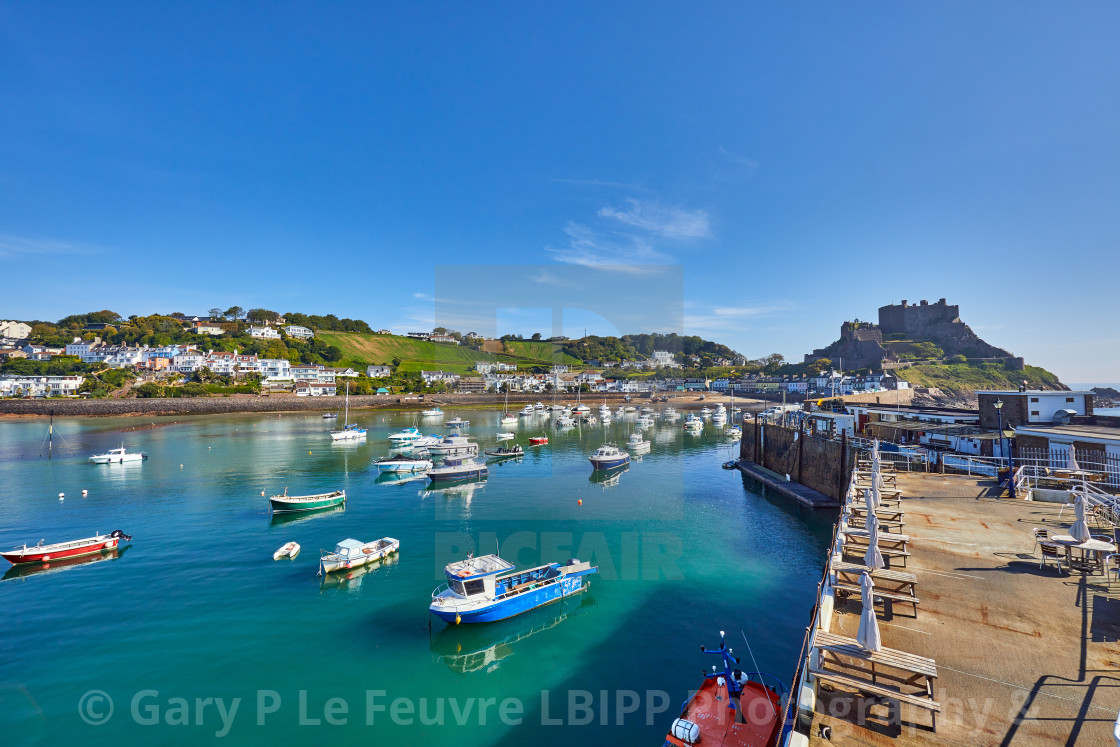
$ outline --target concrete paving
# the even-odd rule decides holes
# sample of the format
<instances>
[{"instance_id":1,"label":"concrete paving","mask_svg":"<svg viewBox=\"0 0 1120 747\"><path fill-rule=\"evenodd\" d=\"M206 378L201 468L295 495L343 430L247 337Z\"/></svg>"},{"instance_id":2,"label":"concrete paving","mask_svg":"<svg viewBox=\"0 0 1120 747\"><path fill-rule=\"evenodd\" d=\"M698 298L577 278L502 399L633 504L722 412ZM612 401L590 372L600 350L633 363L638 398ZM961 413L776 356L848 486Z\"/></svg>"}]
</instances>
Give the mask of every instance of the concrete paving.
<instances>
[{"instance_id":1,"label":"concrete paving","mask_svg":"<svg viewBox=\"0 0 1120 747\"><path fill-rule=\"evenodd\" d=\"M904 704L899 714L840 689L821 693L810 738L810 744L901 745L1115 745L1112 733L1120 707L1120 585L1113 576L1059 573L1052 564L1042 569L1030 529L1041 526L1065 534L1074 519L1070 508L1059 518L1060 505L995 498L992 482L973 477L901 473L898 480L912 555L904 570L917 574L920 608L915 619L909 606L881 607L878 614L883 646L935 659L938 667L935 696L943 708L933 733L929 712ZM855 638L861 608L858 597L838 605L832 630ZM1096 527L1090 519L1092 533L1112 535L1112 528ZM831 728L831 742L820 737L821 723Z\"/></svg>"}]
</instances>

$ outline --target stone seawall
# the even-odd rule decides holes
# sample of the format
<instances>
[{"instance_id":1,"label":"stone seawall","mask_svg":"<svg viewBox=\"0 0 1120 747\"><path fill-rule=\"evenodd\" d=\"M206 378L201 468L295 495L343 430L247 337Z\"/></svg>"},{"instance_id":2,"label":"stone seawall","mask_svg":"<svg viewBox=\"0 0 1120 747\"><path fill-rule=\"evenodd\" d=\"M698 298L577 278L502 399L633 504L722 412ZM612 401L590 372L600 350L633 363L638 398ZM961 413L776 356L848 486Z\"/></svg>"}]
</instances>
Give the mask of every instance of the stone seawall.
<instances>
[{"instance_id":1,"label":"stone seawall","mask_svg":"<svg viewBox=\"0 0 1120 747\"><path fill-rule=\"evenodd\" d=\"M229 397L107 399L0 399L0 415L19 416L95 417L102 416L212 414L258 412L331 411L343 408L344 397L313 397L236 395ZM422 400L415 396L389 395L350 396L350 409L422 409L434 406L504 405L505 395L489 394L426 394ZM522 404L551 400L551 395L530 394L509 397L509 409L519 409ZM594 401L622 402L624 395L597 395L592 395ZM575 404L573 397L558 398L558 402ZM635 396L634 402L642 401Z\"/></svg>"},{"instance_id":2,"label":"stone seawall","mask_svg":"<svg viewBox=\"0 0 1120 747\"><path fill-rule=\"evenodd\" d=\"M744 422L739 459L758 465L781 475L788 475L791 480L810 488L839 502L848 490L848 478L856 462L854 452L845 441L837 441L810 435L803 431L782 426L754 422Z\"/></svg>"}]
</instances>

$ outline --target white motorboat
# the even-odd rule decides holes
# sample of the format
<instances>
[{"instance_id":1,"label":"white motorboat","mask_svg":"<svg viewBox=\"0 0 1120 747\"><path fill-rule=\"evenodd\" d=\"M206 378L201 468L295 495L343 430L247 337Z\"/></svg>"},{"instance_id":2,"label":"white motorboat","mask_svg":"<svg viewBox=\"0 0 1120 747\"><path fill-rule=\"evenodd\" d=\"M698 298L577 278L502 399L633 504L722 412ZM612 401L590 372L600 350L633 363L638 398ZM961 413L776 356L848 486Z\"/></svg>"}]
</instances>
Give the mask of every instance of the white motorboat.
<instances>
[{"instance_id":1,"label":"white motorboat","mask_svg":"<svg viewBox=\"0 0 1120 747\"><path fill-rule=\"evenodd\" d=\"M690 414L686 419L684 424L687 429L702 429L704 425L703 420L695 414Z\"/></svg>"},{"instance_id":2,"label":"white motorboat","mask_svg":"<svg viewBox=\"0 0 1120 747\"><path fill-rule=\"evenodd\" d=\"M470 456L477 455L478 451L478 443L469 440L464 436L453 434L446 437L439 442L428 447L429 454L439 457L451 457Z\"/></svg>"},{"instance_id":3,"label":"white motorboat","mask_svg":"<svg viewBox=\"0 0 1120 747\"><path fill-rule=\"evenodd\" d=\"M545 410L545 406L540 402L539 401L532 407L536 410Z\"/></svg>"},{"instance_id":4,"label":"white motorboat","mask_svg":"<svg viewBox=\"0 0 1120 747\"><path fill-rule=\"evenodd\" d=\"M423 437L418 429L414 427L409 427L388 436L388 440L396 444L416 444L414 443Z\"/></svg>"},{"instance_id":5,"label":"white motorboat","mask_svg":"<svg viewBox=\"0 0 1120 747\"><path fill-rule=\"evenodd\" d=\"M612 469L629 464L630 458L630 454L626 451L620 449L616 446L612 444L603 444L588 458L594 469Z\"/></svg>"},{"instance_id":6,"label":"white motorboat","mask_svg":"<svg viewBox=\"0 0 1120 747\"><path fill-rule=\"evenodd\" d=\"M456 427L465 427L470 425L470 421L457 417L450 420L446 421L446 425L453 428Z\"/></svg>"},{"instance_id":7,"label":"white motorboat","mask_svg":"<svg viewBox=\"0 0 1120 747\"><path fill-rule=\"evenodd\" d=\"M399 540L386 537L370 543L363 543L354 539L346 539L339 543L333 552L322 551L320 563L320 575L340 570L348 570L386 557L399 550Z\"/></svg>"},{"instance_id":8,"label":"white motorboat","mask_svg":"<svg viewBox=\"0 0 1120 747\"><path fill-rule=\"evenodd\" d=\"M516 434L512 432L499 432L496 439L500 441L514 439L516 436Z\"/></svg>"},{"instance_id":9,"label":"white motorboat","mask_svg":"<svg viewBox=\"0 0 1120 747\"><path fill-rule=\"evenodd\" d=\"M726 431L725 435L733 441L741 440L742 436L742 430L739 425L735 424L730 426Z\"/></svg>"},{"instance_id":10,"label":"white motorboat","mask_svg":"<svg viewBox=\"0 0 1120 747\"><path fill-rule=\"evenodd\" d=\"M599 406L598 410L601 415L610 412L610 409L605 402Z\"/></svg>"},{"instance_id":11,"label":"white motorboat","mask_svg":"<svg viewBox=\"0 0 1120 747\"><path fill-rule=\"evenodd\" d=\"M519 412L519 417L529 417L533 415L534 411L532 407L528 405Z\"/></svg>"},{"instance_id":12,"label":"white motorboat","mask_svg":"<svg viewBox=\"0 0 1120 747\"><path fill-rule=\"evenodd\" d=\"M556 427L560 428L563 427L571 427L575 425L574 419L569 415L562 415L556 419Z\"/></svg>"},{"instance_id":13,"label":"white motorboat","mask_svg":"<svg viewBox=\"0 0 1120 747\"><path fill-rule=\"evenodd\" d=\"M433 464L431 460L410 457L403 454L397 454L379 459L375 463L380 472L422 472L432 468Z\"/></svg>"},{"instance_id":14,"label":"white motorboat","mask_svg":"<svg viewBox=\"0 0 1120 747\"><path fill-rule=\"evenodd\" d=\"M612 421L611 415L609 411L602 414L600 418L600 423L603 425L610 425Z\"/></svg>"},{"instance_id":15,"label":"white motorboat","mask_svg":"<svg viewBox=\"0 0 1120 747\"><path fill-rule=\"evenodd\" d=\"M441 417L445 414L440 407L436 406L436 407L428 409L423 410L420 414L424 417Z\"/></svg>"},{"instance_id":16,"label":"white motorboat","mask_svg":"<svg viewBox=\"0 0 1120 747\"><path fill-rule=\"evenodd\" d=\"M128 453L123 443L121 447L112 449L104 454L94 455L89 458L89 462L97 464L117 464L121 463L141 461L147 458L147 454L140 452L136 452Z\"/></svg>"},{"instance_id":17,"label":"white motorboat","mask_svg":"<svg viewBox=\"0 0 1120 747\"><path fill-rule=\"evenodd\" d=\"M634 454L641 454L648 453L651 449L651 443L645 440L640 431L634 431L628 440L626 446L627 451Z\"/></svg>"},{"instance_id":18,"label":"white motorboat","mask_svg":"<svg viewBox=\"0 0 1120 747\"><path fill-rule=\"evenodd\" d=\"M712 416L712 421L714 425L721 426L727 424L727 416L726 411L721 411L722 407L716 410Z\"/></svg>"},{"instance_id":19,"label":"white motorboat","mask_svg":"<svg viewBox=\"0 0 1120 747\"><path fill-rule=\"evenodd\" d=\"M409 443L400 443L396 445L400 448L404 448L409 447L418 449L427 448L443 441L443 437L438 435L429 435L427 436L422 436Z\"/></svg>"},{"instance_id":20,"label":"white motorboat","mask_svg":"<svg viewBox=\"0 0 1120 747\"><path fill-rule=\"evenodd\" d=\"M361 428L356 424L349 423L348 414L349 382L346 383L346 394L344 410L345 414L343 428L339 430L334 430L330 432L331 438L336 441L345 440L356 440L366 438L367 432L365 428Z\"/></svg>"},{"instance_id":21,"label":"white motorboat","mask_svg":"<svg viewBox=\"0 0 1120 747\"><path fill-rule=\"evenodd\" d=\"M518 418L510 413L505 413L500 419L500 425L509 425L518 423Z\"/></svg>"}]
</instances>

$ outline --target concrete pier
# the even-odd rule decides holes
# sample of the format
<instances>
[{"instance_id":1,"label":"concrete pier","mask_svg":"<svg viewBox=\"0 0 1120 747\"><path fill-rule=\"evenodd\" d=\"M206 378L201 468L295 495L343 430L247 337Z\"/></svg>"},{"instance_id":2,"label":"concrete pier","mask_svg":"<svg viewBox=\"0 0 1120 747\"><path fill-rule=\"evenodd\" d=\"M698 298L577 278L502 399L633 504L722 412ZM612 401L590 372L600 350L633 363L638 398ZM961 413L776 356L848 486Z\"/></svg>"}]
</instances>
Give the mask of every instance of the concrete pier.
<instances>
[{"instance_id":1,"label":"concrete pier","mask_svg":"<svg viewBox=\"0 0 1120 747\"><path fill-rule=\"evenodd\" d=\"M920 610L915 618L908 607L886 605L878 614L883 646L937 660L936 698L942 709L933 732L929 713L904 704L899 714L890 714L887 707L841 689L820 690L809 744L902 745L1112 745L1120 699L1120 583L1105 576L1058 572L1052 563L1041 569L1031 529L1038 526L1063 534L1074 520L1072 508L1059 517L1060 505L995 498L994 483L973 477L900 473L898 477L911 555L904 570L917 575ZM831 632L855 637L861 608L858 597L836 605ZM1097 527L1089 520L1093 534L1111 534L1111 528ZM831 741L821 737L822 724L830 730Z\"/></svg>"}]
</instances>

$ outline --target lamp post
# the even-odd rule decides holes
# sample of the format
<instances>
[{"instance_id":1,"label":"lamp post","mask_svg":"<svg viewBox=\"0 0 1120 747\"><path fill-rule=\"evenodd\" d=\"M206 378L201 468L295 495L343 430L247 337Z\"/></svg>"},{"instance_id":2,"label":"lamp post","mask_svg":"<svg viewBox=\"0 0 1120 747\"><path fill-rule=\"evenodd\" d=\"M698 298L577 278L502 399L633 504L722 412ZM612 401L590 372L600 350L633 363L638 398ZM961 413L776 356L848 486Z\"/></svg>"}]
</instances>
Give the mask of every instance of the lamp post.
<instances>
[{"instance_id":1,"label":"lamp post","mask_svg":"<svg viewBox=\"0 0 1120 747\"><path fill-rule=\"evenodd\" d=\"M1008 476L1009 498L1015 499L1015 489L1013 469L1013 463L1010 452L1010 444L1004 444L1004 433L1002 423L1002 408L1004 404L1001 400L997 399L993 406L997 410L998 428L1000 437L1001 449L1001 453L1006 456L1008 463Z\"/></svg>"}]
</instances>

